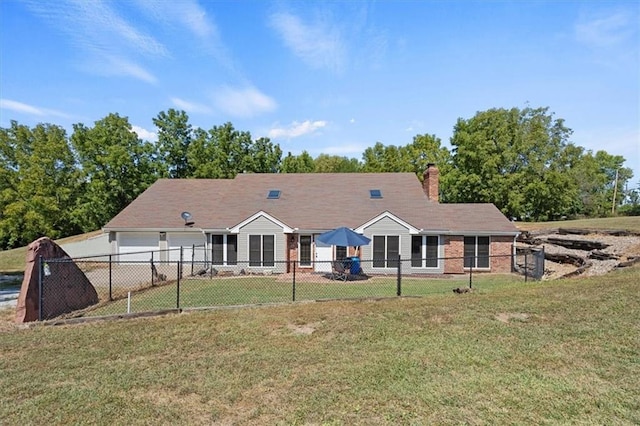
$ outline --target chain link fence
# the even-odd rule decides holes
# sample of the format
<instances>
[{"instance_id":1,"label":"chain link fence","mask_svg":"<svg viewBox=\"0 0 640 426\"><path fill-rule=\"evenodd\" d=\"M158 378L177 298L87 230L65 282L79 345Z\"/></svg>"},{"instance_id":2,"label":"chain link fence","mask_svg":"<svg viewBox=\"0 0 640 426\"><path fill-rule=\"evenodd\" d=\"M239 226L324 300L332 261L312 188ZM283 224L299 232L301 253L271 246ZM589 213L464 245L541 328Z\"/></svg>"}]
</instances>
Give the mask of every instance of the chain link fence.
<instances>
[{"instance_id":1,"label":"chain link fence","mask_svg":"<svg viewBox=\"0 0 640 426\"><path fill-rule=\"evenodd\" d=\"M437 258L438 263L456 261L467 266L461 274L408 273L416 259L371 259L349 258L341 262L315 262L302 268L297 261L270 261L265 264L237 261L227 264L215 264L196 246L175 250L145 252L149 260L143 261L139 253L124 254L75 259L40 259L39 284L40 320L64 317L117 315L168 310L179 310L222 306L266 304L310 300L377 298L400 296L421 296L495 286L502 282L523 280L512 274L485 274L486 270L474 268L475 260L460 258ZM513 265L513 270L528 273L534 269L518 267L520 256L505 255L488 258L502 258ZM77 301L67 295L77 293ZM522 263L528 265L530 255ZM59 298L63 288L65 296ZM83 274L73 273L74 268ZM383 261L385 268L379 268ZM363 273L373 270L377 273Z\"/></svg>"}]
</instances>

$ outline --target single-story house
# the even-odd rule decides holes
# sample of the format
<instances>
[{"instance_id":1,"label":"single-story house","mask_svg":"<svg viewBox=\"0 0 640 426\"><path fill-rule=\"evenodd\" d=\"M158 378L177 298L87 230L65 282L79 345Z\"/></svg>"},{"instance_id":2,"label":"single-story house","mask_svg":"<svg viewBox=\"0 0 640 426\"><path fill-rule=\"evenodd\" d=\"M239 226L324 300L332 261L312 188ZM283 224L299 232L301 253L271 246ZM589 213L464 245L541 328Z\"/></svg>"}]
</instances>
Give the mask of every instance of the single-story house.
<instances>
[{"instance_id":1,"label":"single-story house","mask_svg":"<svg viewBox=\"0 0 640 426\"><path fill-rule=\"evenodd\" d=\"M179 252L171 249L183 246L190 260L192 245L204 247L198 253L220 270L242 267L258 271L287 272L291 266L287 261L295 261L297 270L325 272L331 268L330 261L354 255L354 247L325 246L315 239L317 235L341 226L346 226L370 238L371 244L359 248L363 271L367 273L394 273L399 254L403 260L402 269L403 274L422 274L463 273L468 269L501 272L511 272L511 259L518 230L493 204L447 204L438 202L438 169L431 164L424 174L423 183L412 173L239 174L233 179L159 179L105 226L113 254L131 253L127 260L149 260L149 251L157 251L156 260L177 260Z\"/></svg>"}]
</instances>

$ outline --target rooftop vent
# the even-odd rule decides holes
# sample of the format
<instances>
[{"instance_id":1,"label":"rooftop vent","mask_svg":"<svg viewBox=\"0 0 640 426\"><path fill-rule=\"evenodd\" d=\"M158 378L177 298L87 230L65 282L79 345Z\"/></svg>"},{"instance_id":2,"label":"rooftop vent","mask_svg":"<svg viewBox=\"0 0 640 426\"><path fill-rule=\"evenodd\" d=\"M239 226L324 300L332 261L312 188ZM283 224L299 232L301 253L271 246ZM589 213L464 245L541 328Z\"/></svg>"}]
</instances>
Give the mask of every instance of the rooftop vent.
<instances>
[{"instance_id":1,"label":"rooftop vent","mask_svg":"<svg viewBox=\"0 0 640 426\"><path fill-rule=\"evenodd\" d=\"M383 198L382 195L381 190L379 189L370 189L370 198L373 199L379 199Z\"/></svg>"},{"instance_id":2,"label":"rooftop vent","mask_svg":"<svg viewBox=\"0 0 640 426\"><path fill-rule=\"evenodd\" d=\"M280 198L281 191L279 190L269 190L267 197L267 199L276 199Z\"/></svg>"}]
</instances>

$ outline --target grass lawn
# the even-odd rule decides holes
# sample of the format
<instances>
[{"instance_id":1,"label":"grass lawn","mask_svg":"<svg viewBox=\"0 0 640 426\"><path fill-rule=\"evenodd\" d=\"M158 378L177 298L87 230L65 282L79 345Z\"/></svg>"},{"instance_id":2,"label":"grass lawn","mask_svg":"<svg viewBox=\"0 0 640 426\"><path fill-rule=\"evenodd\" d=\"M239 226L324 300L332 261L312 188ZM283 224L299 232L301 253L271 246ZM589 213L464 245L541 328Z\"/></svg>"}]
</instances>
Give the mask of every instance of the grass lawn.
<instances>
[{"instance_id":1,"label":"grass lawn","mask_svg":"<svg viewBox=\"0 0 640 426\"><path fill-rule=\"evenodd\" d=\"M624 230L640 232L640 216L620 216L620 217L585 219L549 222L516 222L517 228L523 231L528 230L534 230L552 228L574 228L597 229Z\"/></svg>"},{"instance_id":2,"label":"grass lawn","mask_svg":"<svg viewBox=\"0 0 640 426\"><path fill-rule=\"evenodd\" d=\"M277 277L249 276L245 277L202 279L186 279L180 282L179 307L184 309L217 306L292 302L294 297L294 291L292 282L279 281ZM374 277L364 280L343 282L317 277L318 282L297 282L295 288L295 301L308 300L362 298L372 297L392 297L397 295L397 282L395 277ZM98 316L138 312L178 308L178 295L176 282L132 293L130 303L123 293L121 298L112 302L104 303L87 311L86 316ZM453 288L469 286L469 276L459 276L452 278L413 278L403 277L401 284L401 295L406 296L420 296L435 294L451 293ZM473 277L473 290L484 292L506 287L523 285L523 278L517 275L504 274L478 274ZM101 301L109 298L101 291Z\"/></svg>"},{"instance_id":3,"label":"grass lawn","mask_svg":"<svg viewBox=\"0 0 640 426\"><path fill-rule=\"evenodd\" d=\"M0 385L4 391L0 403L0 419L7 424L203 424L575 424L640 424L640 268L636 267L597 277L498 286L462 296L448 292L425 297L295 304L268 307L194 312L144 319L4 330L0 336Z\"/></svg>"}]
</instances>

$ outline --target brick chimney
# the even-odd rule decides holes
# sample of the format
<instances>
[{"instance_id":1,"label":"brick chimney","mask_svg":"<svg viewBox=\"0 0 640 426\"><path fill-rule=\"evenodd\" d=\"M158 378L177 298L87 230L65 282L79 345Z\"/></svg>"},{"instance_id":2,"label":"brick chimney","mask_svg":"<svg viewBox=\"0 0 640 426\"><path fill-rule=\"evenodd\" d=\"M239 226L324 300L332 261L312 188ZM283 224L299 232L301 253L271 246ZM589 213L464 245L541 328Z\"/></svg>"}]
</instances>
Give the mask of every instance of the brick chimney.
<instances>
[{"instance_id":1,"label":"brick chimney","mask_svg":"<svg viewBox=\"0 0 640 426\"><path fill-rule=\"evenodd\" d=\"M437 202L439 201L439 172L437 168L434 163L429 163L424 173L423 186L423 190L429 200Z\"/></svg>"}]
</instances>

